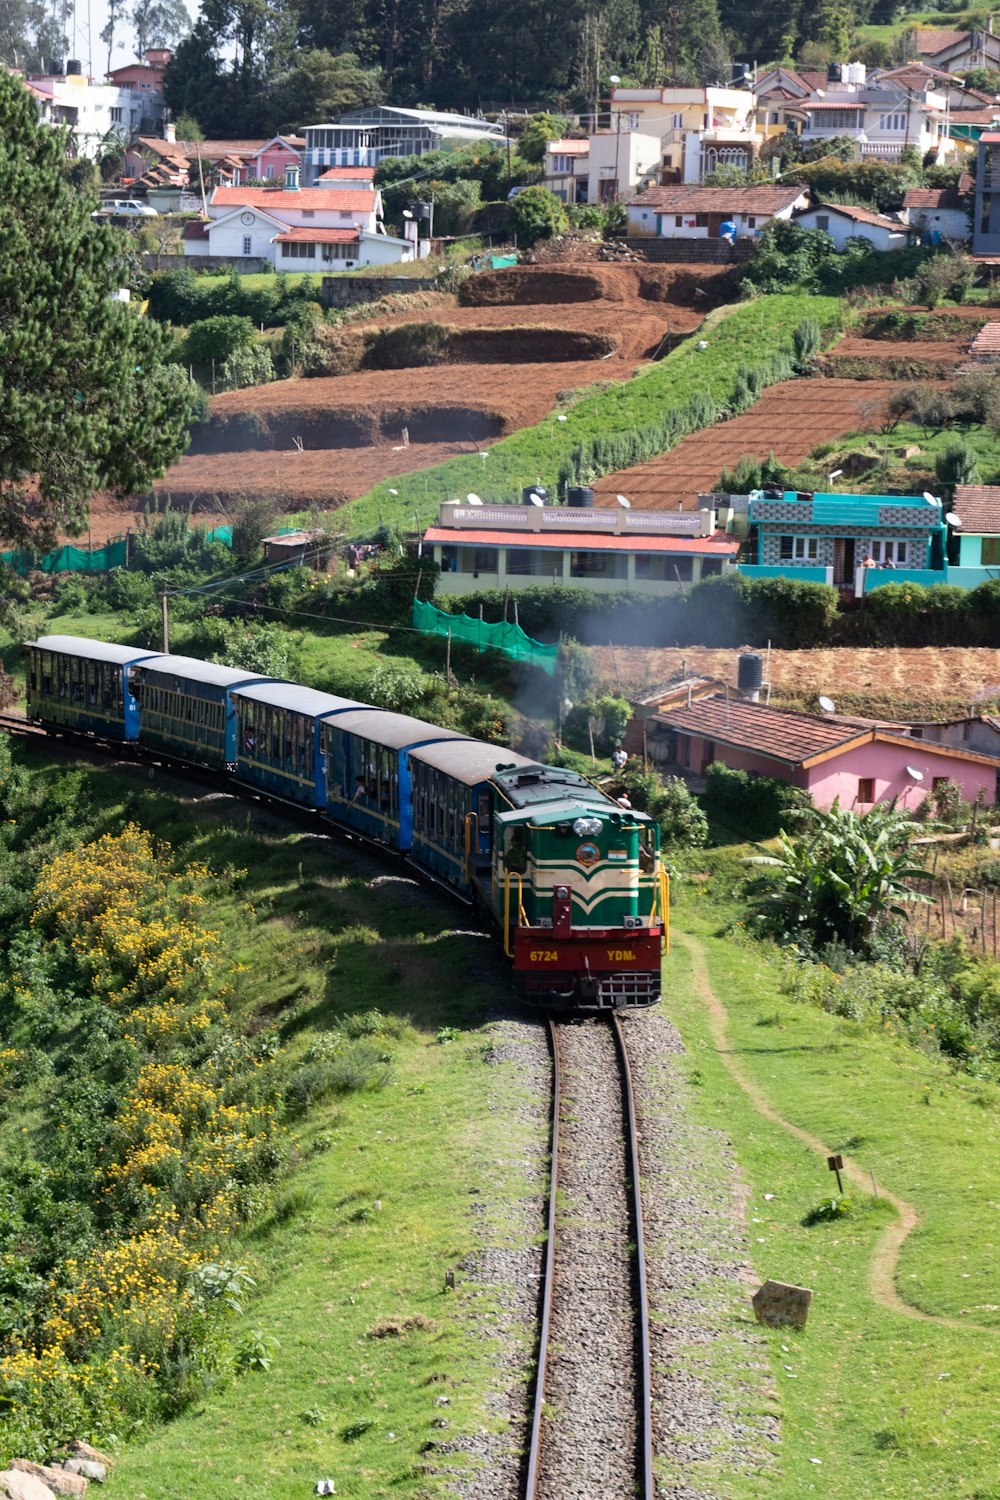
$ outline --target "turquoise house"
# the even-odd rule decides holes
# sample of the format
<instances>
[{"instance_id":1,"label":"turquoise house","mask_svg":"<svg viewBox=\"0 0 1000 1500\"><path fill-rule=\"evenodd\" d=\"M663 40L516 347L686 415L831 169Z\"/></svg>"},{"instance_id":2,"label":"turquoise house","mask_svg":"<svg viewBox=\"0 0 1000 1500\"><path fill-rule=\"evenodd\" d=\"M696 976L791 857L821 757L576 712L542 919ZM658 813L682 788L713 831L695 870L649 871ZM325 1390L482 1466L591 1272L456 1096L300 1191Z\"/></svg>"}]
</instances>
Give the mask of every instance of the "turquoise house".
<instances>
[{"instance_id":1,"label":"turquoise house","mask_svg":"<svg viewBox=\"0 0 1000 1500\"><path fill-rule=\"evenodd\" d=\"M1000 578L1000 486L965 485L956 487L952 504L954 513L961 521L961 529L954 532L950 550L952 561L948 568L948 581L966 588L972 588L982 583Z\"/></svg>"},{"instance_id":2,"label":"turquoise house","mask_svg":"<svg viewBox=\"0 0 1000 1500\"><path fill-rule=\"evenodd\" d=\"M911 581L926 586L950 581L947 559L948 528L941 501L923 496L804 492L767 490L753 491L748 500L748 537L738 569L746 577L787 577L830 584L858 597L883 583Z\"/></svg>"}]
</instances>

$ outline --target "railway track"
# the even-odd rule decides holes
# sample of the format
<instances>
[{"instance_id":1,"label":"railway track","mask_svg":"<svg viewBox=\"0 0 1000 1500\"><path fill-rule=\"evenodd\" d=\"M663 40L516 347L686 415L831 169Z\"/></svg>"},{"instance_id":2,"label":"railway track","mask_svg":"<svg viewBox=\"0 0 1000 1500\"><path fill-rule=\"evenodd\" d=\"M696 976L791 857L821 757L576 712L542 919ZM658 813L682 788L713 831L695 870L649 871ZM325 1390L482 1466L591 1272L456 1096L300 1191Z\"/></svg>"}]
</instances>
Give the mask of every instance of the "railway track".
<instances>
[{"instance_id":1,"label":"railway track","mask_svg":"<svg viewBox=\"0 0 1000 1500\"><path fill-rule=\"evenodd\" d=\"M577 1023L548 1022L553 1061L553 1112L548 1227L534 1408L524 1500L654 1500L649 1313L635 1109L623 1024L614 1016Z\"/></svg>"}]
</instances>

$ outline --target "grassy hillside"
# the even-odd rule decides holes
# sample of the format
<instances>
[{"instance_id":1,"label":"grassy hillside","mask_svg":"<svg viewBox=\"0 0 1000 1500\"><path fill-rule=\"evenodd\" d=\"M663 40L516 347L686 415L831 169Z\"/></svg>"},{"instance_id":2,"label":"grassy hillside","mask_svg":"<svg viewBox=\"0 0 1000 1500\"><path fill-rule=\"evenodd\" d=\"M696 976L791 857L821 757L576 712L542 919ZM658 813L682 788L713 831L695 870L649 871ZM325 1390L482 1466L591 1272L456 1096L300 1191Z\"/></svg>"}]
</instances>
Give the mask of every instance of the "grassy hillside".
<instances>
[{"instance_id":1,"label":"grassy hillside","mask_svg":"<svg viewBox=\"0 0 1000 1500\"><path fill-rule=\"evenodd\" d=\"M817 320L825 332L836 326L840 317L837 298L799 294L766 296L710 315L699 334L685 341L659 363L646 367L630 380L584 398L538 425L490 445L485 457L475 452L413 474L387 480L338 513L348 534L361 534L383 522L410 527L415 512L423 524L434 519L441 501L475 492L487 501L509 501L518 496L522 487L540 481L554 493L560 466L578 445L627 432L662 419L664 413L702 395L724 404L730 397L739 366L754 367L789 347L793 330L806 318Z\"/></svg>"}]
</instances>

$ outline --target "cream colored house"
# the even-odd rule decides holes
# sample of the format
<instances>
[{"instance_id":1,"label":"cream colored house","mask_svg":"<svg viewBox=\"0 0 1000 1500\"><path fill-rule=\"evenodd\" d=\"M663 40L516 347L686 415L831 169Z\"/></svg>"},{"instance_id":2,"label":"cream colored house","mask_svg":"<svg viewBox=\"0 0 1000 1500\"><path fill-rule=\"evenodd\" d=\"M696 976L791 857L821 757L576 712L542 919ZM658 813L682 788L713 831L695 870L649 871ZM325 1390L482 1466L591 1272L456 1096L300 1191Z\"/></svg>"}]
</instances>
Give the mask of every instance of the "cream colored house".
<instances>
[{"instance_id":1,"label":"cream colored house","mask_svg":"<svg viewBox=\"0 0 1000 1500\"><path fill-rule=\"evenodd\" d=\"M711 87L695 88L664 87L655 89L615 88L611 96L611 127L659 136L662 144L661 165L663 175L670 181L697 183L708 173L725 164L748 168L753 162L759 140L756 122L756 100L749 90Z\"/></svg>"},{"instance_id":2,"label":"cream colored house","mask_svg":"<svg viewBox=\"0 0 1000 1500\"><path fill-rule=\"evenodd\" d=\"M571 204L586 203L588 199L589 153L589 142L585 139L559 139L548 142L543 169L543 185L564 203Z\"/></svg>"}]
</instances>

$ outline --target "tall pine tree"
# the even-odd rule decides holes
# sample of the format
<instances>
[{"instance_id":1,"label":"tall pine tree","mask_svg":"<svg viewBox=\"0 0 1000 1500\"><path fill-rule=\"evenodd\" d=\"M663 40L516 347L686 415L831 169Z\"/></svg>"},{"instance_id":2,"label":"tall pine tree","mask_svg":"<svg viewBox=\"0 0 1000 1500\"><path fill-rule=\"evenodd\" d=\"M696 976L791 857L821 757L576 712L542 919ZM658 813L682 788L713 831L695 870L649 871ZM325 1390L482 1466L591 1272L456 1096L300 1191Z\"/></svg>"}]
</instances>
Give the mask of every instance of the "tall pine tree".
<instances>
[{"instance_id":1,"label":"tall pine tree","mask_svg":"<svg viewBox=\"0 0 1000 1500\"><path fill-rule=\"evenodd\" d=\"M98 488L126 492L144 488L182 451L198 397L181 367L162 363L170 340L165 329L112 298L121 278L119 232L91 220L93 203L73 190L64 177L65 141L63 133L38 123L33 101L19 78L0 69L0 411L0 540L48 544L60 529L74 534L85 528L90 499Z\"/></svg>"}]
</instances>

